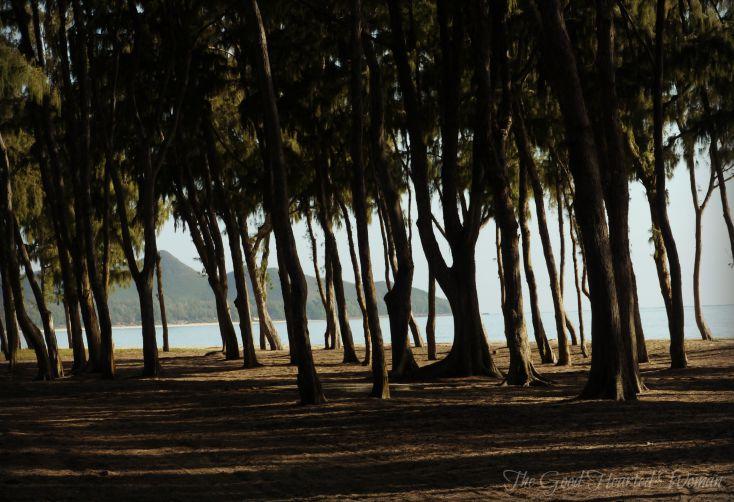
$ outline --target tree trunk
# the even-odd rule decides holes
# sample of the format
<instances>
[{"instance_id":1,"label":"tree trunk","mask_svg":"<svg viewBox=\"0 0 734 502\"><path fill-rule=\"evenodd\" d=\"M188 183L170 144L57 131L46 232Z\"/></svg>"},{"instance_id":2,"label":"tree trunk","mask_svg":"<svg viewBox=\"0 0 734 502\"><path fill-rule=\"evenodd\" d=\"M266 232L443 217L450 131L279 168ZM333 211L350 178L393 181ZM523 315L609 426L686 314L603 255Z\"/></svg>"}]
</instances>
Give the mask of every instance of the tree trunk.
<instances>
[{"instance_id":1,"label":"tree trunk","mask_svg":"<svg viewBox=\"0 0 734 502\"><path fill-rule=\"evenodd\" d=\"M157 292L162 328L163 350L165 352L169 352L170 348L169 343L169 335L164 296L164 289L162 279L162 270L160 253L157 254L156 261L156 270Z\"/></svg>"},{"instance_id":2,"label":"tree trunk","mask_svg":"<svg viewBox=\"0 0 734 502\"><path fill-rule=\"evenodd\" d=\"M0 321L0 348L6 361L10 361L10 355L7 336L1 319Z\"/></svg>"},{"instance_id":3,"label":"tree trunk","mask_svg":"<svg viewBox=\"0 0 734 502\"><path fill-rule=\"evenodd\" d=\"M687 142L684 146L684 158L686 162L689 173L689 178L695 217L695 247L693 281L694 305L695 319L700 334L703 340L712 340L713 338L710 329L703 316L700 298L700 263L702 252L702 219L704 211L713 189L713 175L718 175L712 162L712 176L710 180L709 187L702 204L699 204L698 189L696 179L695 168L694 145Z\"/></svg>"},{"instance_id":4,"label":"tree trunk","mask_svg":"<svg viewBox=\"0 0 734 502\"><path fill-rule=\"evenodd\" d=\"M560 171L557 176L556 198L558 215L558 221L560 248L559 255L560 253L559 285L561 298L564 298L565 264L566 252L565 229L563 214L564 205L563 198L562 184L560 180L561 175ZM571 345L578 345L578 341L575 329L568 315L565 315L565 305L563 305L564 313L565 327L570 337Z\"/></svg>"},{"instance_id":5,"label":"tree trunk","mask_svg":"<svg viewBox=\"0 0 734 502\"><path fill-rule=\"evenodd\" d=\"M734 259L734 223L731 216L726 187L726 179L719 150L719 133L714 123L708 127L708 132L710 141L709 150L709 155L712 167L716 175L722 206L723 215L726 225L730 242L731 251ZM706 115L710 117L712 113L709 102L707 90L702 90L702 101Z\"/></svg>"},{"instance_id":6,"label":"tree trunk","mask_svg":"<svg viewBox=\"0 0 734 502\"><path fill-rule=\"evenodd\" d=\"M635 319L635 329L637 345L637 353L638 363L642 363L649 362L649 358L641 319L637 289L636 276L633 268L632 273L632 285L634 297Z\"/></svg>"},{"instance_id":7,"label":"tree trunk","mask_svg":"<svg viewBox=\"0 0 734 502\"><path fill-rule=\"evenodd\" d=\"M268 52L266 35L257 0L250 0L246 3L248 17L251 23L256 29L256 43L254 49L253 59L262 98L269 160L269 188L271 203L271 212L280 260L285 266L289 281L291 308L289 323L292 323L292 347L298 367L298 385L302 404L319 404L325 401L311 351L306 312L307 284L298 257L295 241L290 223L289 199L286 170L275 91L273 85Z\"/></svg>"},{"instance_id":8,"label":"tree trunk","mask_svg":"<svg viewBox=\"0 0 734 502\"><path fill-rule=\"evenodd\" d=\"M385 140L384 118L385 114L385 99L382 72L371 41L367 40L364 45L366 60L370 71L369 92L370 103L369 146L372 174L379 188L377 196L377 209L381 227L385 257L385 274L388 291L384 297L390 322L392 361L391 373L394 378L406 377L418 368L409 344L408 331L412 328L417 347L420 343L420 337L412 313L411 297L414 268L410 243L406 231L405 220L397 187L399 181L391 171L386 157L387 147ZM394 283L390 288L389 271L392 267Z\"/></svg>"},{"instance_id":9,"label":"tree trunk","mask_svg":"<svg viewBox=\"0 0 734 502\"><path fill-rule=\"evenodd\" d=\"M671 280L671 308L668 319L671 334L670 353L672 368L685 368L688 364L685 351L684 328L684 313L682 287L681 267L676 244L668 218L665 163L663 147L663 134L664 122L662 98L663 90L663 50L665 23L665 0L657 0L656 7L655 38L655 58L653 88L653 140L655 163L655 204L663 240L668 256L668 262Z\"/></svg>"},{"instance_id":10,"label":"tree trunk","mask_svg":"<svg viewBox=\"0 0 734 502\"><path fill-rule=\"evenodd\" d=\"M592 355L589 379L581 395L582 398L602 398L618 400L635 399L641 387L637 374L631 371L627 360L630 356L626 349L620 322L612 256L603 202L603 194L598 156L576 64L576 59L557 0L536 0L535 5L543 36L542 50L546 68L550 71L552 88L557 97L564 120L569 156L569 165L576 189L576 213L586 256L592 308Z\"/></svg>"},{"instance_id":11,"label":"tree trunk","mask_svg":"<svg viewBox=\"0 0 734 502\"><path fill-rule=\"evenodd\" d=\"M153 276L152 269L150 274L138 276L135 282L139 298L142 332L144 365L143 372L143 376L152 377L157 377L160 373L160 365L158 357L153 296Z\"/></svg>"},{"instance_id":12,"label":"tree trunk","mask_svg":"<svg viewBox=\"0 0 734 502\"><path fill-rule=\"evenodd\" d=\"M310 212L307 211L306 216L308 232L311 245L311 255L314 272L324 312L326 324L326 328L324 334L324 349L328 350L333 349L332 340L335 339L335 334L337 329L336 314L333 308L331 290L329 286L330 270L328 259L325 267L326 277L324 282L322 280L318 262L318 247L313 228Z\"/></svg>"},{"instance_id":13,"label":"tree trunk","mask_svg":"<svg viewBox=\"0 0 734 502\"><path fill-rule=\"evenodd\" d=\"M546 216L542 185L537 171L525 125L523 112L519 102L515 100L514 126L513 130L519 155L523 160L533 193L540 236L547 270L554 308L558 346L558 365L563 366L571 364L569 343L566 334L565 309L561 292Z\"/></svg>"},{"instance_id":14,"label":"tree trunk","mask_svg":"<svg viewBox=\"0 0 734 502\"><path fill-rule=\"evenodd\" d=\"M2 295L4 312L8 343L8 350L7 359L9 363L9 368L11 373L15 370L17 362L17 353L19 342L19 336L17 320L15 309L15 303L12 290L10 284L10 272L7 264L4 260L0 265L0 273L2 280ZM0 247L0 257L5 252ZM2 223L0 219L0 229Z\"/></svg>"},{"instance_id":15,"label":"tree trunk","mask_svg":"<svg viewBox=\"0 0 734 502\"><path fill-rule=\"evenodd\" d=\"M249 276L257 309L260 335L260 350L266 350L266 342L270 345L270 350L282 350L283 348L281 341L270 315L267 306L267 285L262 281L256 261L257 250L251 244L245 216L238 219L240 230L240 234ZM263 262L265 271L267 270L267 255L269 252L269 230L267 235L264 240Z\"/></svg>"},{"instance_id":16,"label":"tree trunk","mask_svg":"<svg viewBox=\"0 0 734 502\"><path fill-rule=\"evenodd\" d=\"M428 301L428 315L426 323L427 355L429 360L437 360L436 347L435 329L436 309L435 301L436 297L436 283L435 278L429 270Z\"/></svg>"},{"instance_id":17,"label":"tree trunk","mask_svg":"<svg viewBox=\"0 0 734 502\"><path fill-rule=\"evenodd\" d=\"M411 310L411 313L409 319L409 326L413 341L415 347L423 347L425 344L421 335L420 328L416 320L414 315Z\"/></svg>"},{"instance_id":18,"label":"tree trunk","mask_svg":"<svg viewBox=\"0 0 734 502\"><path fill-rule=\"evenodd\" d=\"M526 168L523 161L519 170L519 207L518 212L522 243L523 260L526 280L528 287L531 306L531 315L536 343L542 363L551 364L555 363L555 356L547 338L542 320L538 299L537 286L533 267L531 259L531 233L527 218L529 211L527 196L527 177Z\"/></svg>"},{"instance_id":19,"label":"tree trunk","mask_svg":"<svg viewBox=\"0 0 734 502\"><path fill-rule=\"evenodd\" d=\"M233 272L237 294L234 303L238 313L243 350L243 364L245 368L252 368L260 366L256 356L252 327L249 299L246 283L245 274L245 268L242 257L242 252L240 246L239 229L234 215L229 208L223 208L222 210L225 221L233 267Z\"/></svg>"},{"instance_id":20,"label":"tree trunk","mask_svg":"<svg viewBox=\"0 0 734 502\"><path fill-rule=\"evenodd\" d=\"M353 164L351 184L353 210L356 221L363 289L372 347L372 375L373 383L370 396L380 399L390 399L390 391L374 283L371 260L367 218L366 176L363 156L364 114L362 95L363 89L362 77L363 59L362 37L363 33L361 0L351 0L351 28L350 32L351 58L349 95L351 106L350 152ZM396 319L391 315L391 329L402 330L402 320ZM393 302L392 297L390 302L386 301L389 310ZM407 317L405 323L407 329Z\"/></svg>"},{"instance_id":21,"label":"tree trunk","mask_svg":"<svg viewBox=\"0 0 734 502\"><path fill-rule=\"evenodd\" d=\"M504 269L502 259L502 240L499 225L495 225L495 242L496 258L499 282L500 284L500 295L501 307L504 307L506 299L505 281L504 274Z\"/></svg>"},{"instance_id":22,"label":"tree trunk","mask_svg":"<svg viewBox=\"0 0 734 502\"><path fill-rule=\"evenodd\" d=\"M362 365L369 365L371 358L371 348L369 322L369 317L367 311L362 285L362 281L358 259L355 249L350 218L346 206L340 197L338 203L340 207L347 232L350 255L350 259L352 264L355 281L355 286L359 307L362 314L362 319L365 347L365 357Z\"/></svg>"},{"instance_id":23,"label":"tree trunk","mask_svg":"<svg viewBox=\"0 0 734 502\"><path fill-rule=\"evenodd\" d=\"M26 273L26 277L37 304L42 323L44 336L48 353L51 375L52 378L59 378L64 376L63 365L59 354L57 340L53 320L51 313L47 307L43 291L39 285L34 273L31 261L24 243L18 222L14 215L5 222L14 225L15 238L15 242L20 259Z\"/></svg>"},{"instance_id":24,"label":"tree trunk","mask_svg":"<svg viewBox=\"0 0 734 502\"><path fill-rule=\"evenodd\" d=\"M342 267L338 252L337 244L330 218L330 198L327 192L331 185L325 163L319 162L317 166L317 171L319 179L319 208L318 215L320 224L324 233L326 250L329 259L327 265L331 267L337 311L343 349L343 363L355 363L359 362L355 349L349 319L342 275Z\"/></svg>"},{"instance_id":25,"label":"tree trunk","mask_svg":"<svg viewBox=\"0 0 734 502\"><path fill-rule=\"evenodd\" d=\"M579 339L580 347L583 357L588 357L588 353L585 340L585 336L583 315L582 294L579 277L578 266L577 247L578 243L576 234L571 205L567 204L566 205L569 221L569 232L571 240L572 249L572 256L574 275L574 283L576 292L579 332Z\"/></svg>"}]
</instances>

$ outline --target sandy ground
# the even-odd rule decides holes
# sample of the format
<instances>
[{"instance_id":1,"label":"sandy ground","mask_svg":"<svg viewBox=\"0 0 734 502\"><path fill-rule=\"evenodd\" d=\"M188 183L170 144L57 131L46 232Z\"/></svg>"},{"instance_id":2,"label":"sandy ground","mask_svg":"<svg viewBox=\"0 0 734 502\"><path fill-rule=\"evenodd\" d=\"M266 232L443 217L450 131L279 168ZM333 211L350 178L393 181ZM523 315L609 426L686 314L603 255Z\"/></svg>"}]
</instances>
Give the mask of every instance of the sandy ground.
<instances>
[{"instance_id":1,"label":"sandy ground","mask_svg":"<svg viewBox=\"0 0 734 502\"><path fill-rule=\"evenodd\" d=\"M318 349L314 352L329 403L317 408L296 405L295 373L284 352L258 353L264 368L244 371L239 363L202 350L177 350L163 356L163 377L154 380L138 378L140 351L124 350L118 352L119 379L104 382L89 374L48 383L30 381L35 369L29 359L14 381L0 371L0 500L206 500L316 498L420 500L449 497L468 499L618 499L622 497L675 499L731 500L734 492L734 341L688 342L690 369L669 371L665 342L650 342L651 362L642 366L649 390L634 403L583 402L572 399L583 386L588 365L574 349L577 364L571 368L540 367L556 384L549 388L513 388L499 386L497 380L476 378L392 385L393 400L381 402L365 397L370 387L366 367L341 364L340 354ZM497 349L499 367L507 367L507 350ZM415 349L421 365L426 362L424 349Z\"/></svg>"}]
</instances>

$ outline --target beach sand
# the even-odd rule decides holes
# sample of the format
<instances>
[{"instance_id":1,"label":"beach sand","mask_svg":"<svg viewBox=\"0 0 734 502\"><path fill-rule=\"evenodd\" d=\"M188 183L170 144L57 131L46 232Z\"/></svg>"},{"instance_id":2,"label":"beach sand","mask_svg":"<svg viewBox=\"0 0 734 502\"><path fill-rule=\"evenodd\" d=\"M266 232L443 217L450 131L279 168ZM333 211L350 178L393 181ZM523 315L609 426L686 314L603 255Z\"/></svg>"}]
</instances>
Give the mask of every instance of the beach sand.
<instances>
[{"instance_id":1,"label":"beach sand","mask_svg":"<svg viewBox=\"0 0 734 502\"><path fill-rule=\"evenodd\" d=\"M690 369L668 370L667 342L650 342L651 363L641 365L649 390L632 403L573 401L585 382L589 364L574 346L574 367L537 366L556 383L550 388L516 388L500 386L498 379L474 378L391 384L392 400L384 402L369 399L369 369L359 365L341 365L341 353L314 349L328 404L318 407L298 405L294 374L286 352L257 352L265 367L249 370L204 349L181 349L162 355L163 376L157 379L140 379L140 350L118 350L118 379L105 382L90 374L48 382L33 382L33 355L24 350L20 373L11 381L4 370L0 375L0 500L203 500L321 498L364 499L498 498L567 499L636 497L672 499L689 498L730 500L734 487L734 341L688 342ZM499 367L507 368L507 349L495 349ZM419 364L426 364L425 349L415 349Z\"/></svg>"}]
</instances>

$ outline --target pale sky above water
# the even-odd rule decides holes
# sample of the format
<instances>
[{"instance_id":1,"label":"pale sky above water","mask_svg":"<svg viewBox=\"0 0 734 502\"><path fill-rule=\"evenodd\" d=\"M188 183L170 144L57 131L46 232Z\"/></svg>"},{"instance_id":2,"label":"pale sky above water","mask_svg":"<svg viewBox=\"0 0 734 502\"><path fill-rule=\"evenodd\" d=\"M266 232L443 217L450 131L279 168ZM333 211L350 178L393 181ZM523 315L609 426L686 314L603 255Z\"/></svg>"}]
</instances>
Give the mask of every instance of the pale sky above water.
<instances>
[{"instance_id":1,"label":"pale sky above water","mask_svg":"<svg viewBox=\"0 0 734 502\"><path fill-rule=\"evenodd\" d=\"M712 196L703 216L703 253L701 263L701 298L704 305L734 304L734 271L731 252L722 213L720 195L717 189ZM630 232L631 252L637 278L639 300L642 308L663 307L650 241L650 214L643 187L638 181L630 184ZM669 200L669 216L678 247L682 269L685 305L693 305L692 279L695 244L695 223L688 174L684 165L680 164L668 182ZM497 272L494 222L490 221L481 231L476 251L478 293L481 311L493 313L500 311L500 290ZM168 251L188 265L198 270L202 268L197 259L198 255L187 230L175 229L174 222L170 219L164 226L158 238L159 249ZM552 300L534 212L534 205L531 200L532 259L539 288L540 309L544 311L552 311ZM385 267L379 224L375 215L369 229L372 261L376 281L383 280ZM418 231L413 221L413 239L415 270L414 287L427 290L428 268L420 243ZM313 275L310 244L304 220L293 225L302 266L306 275ZM566 236L565 302L569 310L575 310L576 303L570 237ZM336 232L345 280L353 282L346 231L342 226ZM560 245L555 207L546 199L547 216L556 259L558 266ZM698 157L697 182L703 191L708 181L708 158ZM323 272L323 237L317 223L314 227L319 244L319 262ZM271 239L271 268L276 266L274 239ZM434 200L434 213L440 219L441 210ZM528 309L527 287L523 281L525 302ZM447 263L451 260L449 250L444 246ZM231 259L227 254L227 267L231 271ZM407 216L407 198L403 204ZM584 309L590 308L584 297ZM730 207L734 195L729 194ZM417 212L413 206L413 219ZM567 219L564 229L568 232Z\"/></svg>"}]
</instances>

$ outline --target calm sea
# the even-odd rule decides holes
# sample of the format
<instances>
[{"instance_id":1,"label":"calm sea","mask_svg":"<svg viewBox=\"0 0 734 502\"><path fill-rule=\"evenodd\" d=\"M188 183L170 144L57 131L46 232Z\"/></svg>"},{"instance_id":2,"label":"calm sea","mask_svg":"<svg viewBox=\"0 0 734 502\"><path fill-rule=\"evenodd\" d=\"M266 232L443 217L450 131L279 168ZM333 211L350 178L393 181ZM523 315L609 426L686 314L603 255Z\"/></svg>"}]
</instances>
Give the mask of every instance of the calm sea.
<instances>
[{"instance_id":1,"label":"calm sea","mask_svg":"<svg viewBox=\"0 0 734 502\"><path fill-rule=\"evenodd\" d=\"M216 325L184 325L169 327L169 339L172 347L215 347L221 345L221 339ZM715 338L734 338L734 305L703 307L704 316ZM668 339L667 319L665 309L661 308L641 309L641 315L646 339ZM138 348L142 346L140 327L119 327L112 330L116 348ZM504 343L502 315L498 314L484 314L483 318L490 342ZM453 322L450 316L436 317L436 335L438 343L451 343L453 339ZM313 320L308 322L312 345L318 347L322 345L326 322L322 320ZM685 338L694 339L700 338L695 322L693 308L685 308ZM546 312L541 315L548 338L556 338L555 324L553 312ZM355 342L359 345L363 343L364 338L361 319L354 318L350 322ZM58 329L57 334L60 347L68 348L66 330ZM283 342L287 344L286 325L282 322L277 322L276 326ZM381 325L384 339L389 341L389 324L387 318L381 318ZM587 340L590 336L590 312L584 312L584 323ZM426 317L416 317L424 336ZM529 315L526 319L529 338L532 342L532 325ZM578 332L578 318L576 312L568 312ZM259 325L253 321L253 329L257 341L259 333ZM158 331L159 347L162 343L160 326ZM235 327L239 334L239 327L235 322Z\"/></svg>"}]
</instances>

